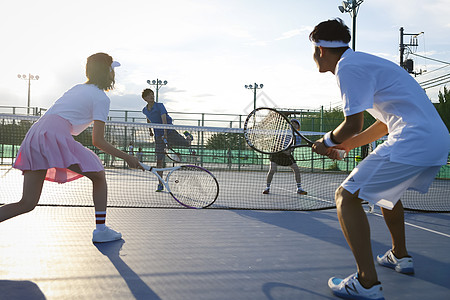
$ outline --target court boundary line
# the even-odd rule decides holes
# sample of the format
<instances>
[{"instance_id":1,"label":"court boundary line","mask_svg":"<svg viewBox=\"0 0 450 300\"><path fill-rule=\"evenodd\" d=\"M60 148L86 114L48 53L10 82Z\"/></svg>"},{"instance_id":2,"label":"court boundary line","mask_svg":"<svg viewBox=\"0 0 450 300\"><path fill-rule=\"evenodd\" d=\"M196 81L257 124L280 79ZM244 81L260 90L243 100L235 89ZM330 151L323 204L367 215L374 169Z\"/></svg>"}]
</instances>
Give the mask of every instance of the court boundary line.
<instances>
[{"instance_id":1,"label":"court boundary line","mask_svg":"<svg viewBox=\"0 0 450 300\"><path fill-rule=\"evenodd\" d=\"M406 225L420 229L426 231L440 235L444 236L445 237L450 238L450 234L443 233L438 231L434 230L424 227L417 225L411 223L405 222L405 226ZM383 218L383 215L378 213L372 212L372 214Z\"/></svg>"},{"instance_id":2,"label":"court boundary line","mask_svg":"<svg viewBox=\"0 0 450 300\"><path fill-rule=\"evenodd\" d=\"M321 202L327 203L330 204L334 204L334 203L325 199L310 195L301 195L296 193L298 192L292 192L286 188L276 187L276 189L282 190L287 192L290 193L294 194L307 198L309 198L316 201Z\"/></svg>"}]
</instances>

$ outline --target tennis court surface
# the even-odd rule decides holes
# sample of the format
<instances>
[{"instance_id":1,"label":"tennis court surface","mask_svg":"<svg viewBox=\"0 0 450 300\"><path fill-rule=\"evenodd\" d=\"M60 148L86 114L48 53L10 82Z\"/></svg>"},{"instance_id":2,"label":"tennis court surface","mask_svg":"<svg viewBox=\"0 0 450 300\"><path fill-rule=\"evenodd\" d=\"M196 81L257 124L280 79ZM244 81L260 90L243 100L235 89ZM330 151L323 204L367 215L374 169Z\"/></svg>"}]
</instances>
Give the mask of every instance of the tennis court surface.
<instances>
[{"instance_id":1,"label":"tennis court surface","mask_svg":"<svg viewBox=\"0 0 450 300\"><path fill-rule=\"evenodd\" d=\"M95 245L90 241L94 224L93 207L39 206L33 211L0 224L1 239L0 248L0 299L237 299L335 299L327 287L327 279L332 276L347 276L356 270L352 256L340 230L335 210L305 211L231 210L214 209L194 210L189 209L109 208L107 223L123 233L123 241ZM415 276L407 276L377 265L379 279L383 284L386 299L450 299L450 214L406 212L407 238L410 253L415 259ZM390 246L390 236L376 208L374 214L367 214L371 225L374 255L384 253Z\"/></svg>"},{"instance_id":2,"label":"tennis court surface","mask_svg":"<svg viewBox=\"0 0 450 300\"><path fill-rule=\"evenodd\" d=\"M180 132L188 131L195 137L190 149L178 149L186 160L182 163L198 165L211 171L218 180L220 188L216 202L205 210L185 209L166 192L156 194L157 178L148 172L128 169L123 161L114 159L90 146L92 138L89 130L78 139L97 153L104 163L108 185L108 224L123 234L123 241L94 245L91 241L94 219L91 182L85 178L64 184L46 182L38 207L30 213L0 223L0 300L31 299L202 299L210 300L252 299L335 299L326 283L331 276L345 277L357 271L354 260L341 232L334 207L334 191L363 156L363 149L354 149L345 160L336 162L314 154L307 148L297 149L294 154L301 171L302 185L309 195L297 195L292 170L280 167L272 182L270 194L263 196L270 157L255 152L246 146L241 128L186 127L170 125ZM414 258L416 274L412 276L399 274L392 270L377 266L379 279L383 284L386 299L450 299L450 164L442 168L426 196L408 191L402 199L405 207L417 211L406 213L407 240L410 253ZM37 117L0 115L0 205L18 201L22 195L23 176L19 170L9 170L25 133ZM148 140L148 124L137 123L107 122L107 139L125 151L130 142L142 150L142 161L154 166L154 143ZM385 253L390 247L390 237L379 210L367 215L371 224L374 255ZM311 140L318 133L311 133Z\"/></svg>"}]
</instances>

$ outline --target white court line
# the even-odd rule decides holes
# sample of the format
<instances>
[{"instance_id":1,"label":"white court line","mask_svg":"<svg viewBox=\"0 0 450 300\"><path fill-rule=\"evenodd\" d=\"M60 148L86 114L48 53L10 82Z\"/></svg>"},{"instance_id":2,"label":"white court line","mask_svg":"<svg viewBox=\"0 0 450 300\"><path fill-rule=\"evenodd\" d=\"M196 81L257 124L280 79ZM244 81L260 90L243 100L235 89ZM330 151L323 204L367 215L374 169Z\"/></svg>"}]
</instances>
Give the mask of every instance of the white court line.
<instances>
[{"instance_id":1,"label":"white court line","mask_svg":"<svg viewBox=\"0 0 450 300\"><path fill-rule=\"evenodd\" d=\"M420 226L406 222L405 223L405 224L419 229L440 235L444 236L445 237L450 238L450 235L448 234L437 231ZM380 217L383 217L383 215L376 213L371 213Z\"/></svg>"},{"instance_id":2,"label":"white court line","mask_svg":"<svg viewBox=\"0 0 450 300\"><path fill-rule=\"evenodd\" d=\"M308 195L298 195L299 196L307 198L309 198L316 201L323 202L330 204L334 204L333 202L325 200L321 198L313 196L306 194ZM291 192L290 190L284 188L276 187L275 189L286 191L290 193L295 194L297 195L297 194L296 190L295 192Z\"/></svg>"}]
</instances>

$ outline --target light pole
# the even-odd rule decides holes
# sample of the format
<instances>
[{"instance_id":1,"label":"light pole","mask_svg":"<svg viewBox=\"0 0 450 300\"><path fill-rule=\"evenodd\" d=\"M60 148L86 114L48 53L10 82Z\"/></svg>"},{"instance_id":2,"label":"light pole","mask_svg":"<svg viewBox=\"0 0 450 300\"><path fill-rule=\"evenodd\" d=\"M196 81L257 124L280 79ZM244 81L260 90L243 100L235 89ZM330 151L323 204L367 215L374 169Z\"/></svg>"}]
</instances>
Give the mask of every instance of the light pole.
<instances>
[{"instance_id":1,"label":"light pole","mask_svg":"<svg viewBox=\"0 0 450 300\"><path fill-rule=\"evenodd\" d=\"M256 83L253 84L255 85L249 84L251 85L245 85L245 88L248 89L253 90L254 98L254 109L256 109L256 91L257 89L261 89L263 88L263 84L259 84L259 85Z\"/></svg>"},{"instance_id":2,"label":"light pole","mask_svg":"<svg viewBox=\"0 0 450 300\"><path fill-rule=\"evenodd\" d=\"M17 75L19 79L28 80L28 94L27 109L27 113L29 116L30 102L30 94L31 84L31 80L38 80L39 78L39 76L38 75L34 75L28 74L28 76L24 74L23 75L19 74Z\"/></svg>"},{"instance_id":3,"label":"light pole","mask_svg":"<svg viewBox=\"0 0 450 300\"><path fill-rule=\"evenodd\" d=\"M342 2L342 6L338 6L338 9L343 13L347 12L351 15L353 23L352 28L352 48L355 52L356 48L356 19L359 8L359 7L363 1L364 0L348 0Z\"/></svg>"},{"instance_id":4,"label":"light pole","mask_svg":"<svg viewBox=\"0 0 450 300\"><path fill-rule=\"evenodd\" d=\"M157 79L155 80L147 80L147 83L152 86L152 85L156 86L156 93L155 102L158 102L158 92L160 88L168 83L166 80L162 81L162 80Z\"/></svg>"}]
</instances>

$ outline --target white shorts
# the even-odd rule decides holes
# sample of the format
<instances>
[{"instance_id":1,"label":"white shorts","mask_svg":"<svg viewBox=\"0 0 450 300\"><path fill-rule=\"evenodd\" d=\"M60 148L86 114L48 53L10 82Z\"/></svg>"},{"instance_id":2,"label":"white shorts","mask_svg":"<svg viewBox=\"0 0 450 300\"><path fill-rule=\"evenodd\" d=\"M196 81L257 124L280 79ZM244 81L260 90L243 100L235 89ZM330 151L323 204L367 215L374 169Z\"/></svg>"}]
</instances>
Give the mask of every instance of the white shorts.
<instances>
[{"instance_id":1,"label":"white shorts","mask_svg":"<svg viewBox=\"0 0 450 300\"><path fill-rule=\"evenodd\" d=\"M364 159L350 174L341 185L346 190L353 194L359 190L359 198L387 209L392 209L406 190L415 190L422 193L426 193L432 182L440 169L440 166L416 166L393 162L389 161L389 156L380 156L374 153Z\"/></svg>"}]
</instances>

